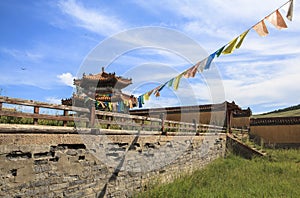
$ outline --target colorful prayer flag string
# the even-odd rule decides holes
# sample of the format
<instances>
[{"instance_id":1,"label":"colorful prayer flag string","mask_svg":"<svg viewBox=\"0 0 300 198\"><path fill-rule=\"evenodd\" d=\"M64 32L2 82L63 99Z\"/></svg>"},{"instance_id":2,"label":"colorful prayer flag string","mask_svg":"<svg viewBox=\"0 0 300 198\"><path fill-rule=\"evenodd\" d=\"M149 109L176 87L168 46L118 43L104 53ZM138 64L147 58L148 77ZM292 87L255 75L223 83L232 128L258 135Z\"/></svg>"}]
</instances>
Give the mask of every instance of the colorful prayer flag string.
<instances>
[{"instance_id":1,"label":"colorful prayer flag string","mask_svg":"<svg viewBox=\"0 0 300 198\"><path fill-rule=\"evenodd\" d=\"M139 103L141 108L143 103L144 105L144 100L148 100L152 93L158 98L162 89L168 84L168 88L173 86L174 91L178 89L180 81L182 77L188 78L195 77L197 71L202 72L209 69L214 58L218 57L222 54L226 55L233 53L234 50L240 48L245 38L251 29L255 30L259 36L268 36L269 32L266 25L264 21L266 19L278 29L287 28L287 26L279 10L285 6L288 6L286 18L291 21L293 17L293 0L289 0L277 9L270 14L265 17L257 23L251 27L222 47L202 60L197 62L196 64L186 70L175 77L146 93L138 97Z\"/></svg>"}]
</instances>

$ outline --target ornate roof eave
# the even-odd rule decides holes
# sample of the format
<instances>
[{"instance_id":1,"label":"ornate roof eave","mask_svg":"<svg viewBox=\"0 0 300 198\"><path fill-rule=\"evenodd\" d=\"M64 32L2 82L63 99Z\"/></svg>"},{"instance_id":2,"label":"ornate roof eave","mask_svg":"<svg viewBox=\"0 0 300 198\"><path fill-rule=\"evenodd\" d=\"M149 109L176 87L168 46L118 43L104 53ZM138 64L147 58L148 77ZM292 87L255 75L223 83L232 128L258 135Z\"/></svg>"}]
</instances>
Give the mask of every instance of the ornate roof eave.
<instances>
[{"instance_id":1,"label":"ornate roof eave","mask_svg":"<svg viewBox=\"0 0 300 198\"><path fill-rule=\"evenodd\" d=\"M105 73L106 75L105 74L103 78L103 73L98 73L100 74L92 75L82 75L84 76L80 79L74 79L74 85L80 86L84 86L87 84L92 84L96 87L97 86L99 86L99 84L105 84L109 83L118 88L124 88L129 85L132 84L132 79L128 79L120 77L116 77L115 74L109 74Z\"/></svg>"}]
</instances>

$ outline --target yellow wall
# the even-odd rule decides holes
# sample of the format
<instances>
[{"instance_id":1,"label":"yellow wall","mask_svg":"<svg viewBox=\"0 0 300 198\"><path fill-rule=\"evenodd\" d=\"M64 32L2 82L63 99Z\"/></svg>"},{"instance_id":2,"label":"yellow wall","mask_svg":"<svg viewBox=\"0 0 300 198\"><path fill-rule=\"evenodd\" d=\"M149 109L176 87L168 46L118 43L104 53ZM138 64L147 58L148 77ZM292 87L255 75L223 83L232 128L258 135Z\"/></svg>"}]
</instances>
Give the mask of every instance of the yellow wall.
<instances>
[{"instance_id":1,"label":"yellow wall","mask_svg":"<svg viewBox=\"0 0 300 198\"><path fill-rule=\"evenodd\" d=\"M180 121L184 122L188 122L192 123L194 119L195 120L199 122L197 123L205 124L209 124L223 126L225 122L225 112L221 111L217 111L215 112L189 112L171 113L165 114L166 118L164 119L169 120ZM151 114L151 111L150 113L150 117L160 118L158 114Z\"/></svg>"},{"instance_id":2,"label":"yellow wall","mask_svg":"<svg viewBox=\"0 0 300 198\"><path fill-rule=\"evenodd\" d=\"M246 128L250 126L250 117L232 117L231 120L231 126L234 128Z\"/></svg>"},{"instance_id":3,"label":"yellow wall","mask_svg":"<svg viewBox=\"0 0 300 198\"><path fill-rule=\"evenodd\" d=\"M293 143L300 143L300 125L269 125L267 126L251 126L250 128L250 132L251 134L256 135L262 138L264 142L265 143L269 144L280 143L284 144Z\"/></svg>"},{"instance_id":4,"label":"yellow wall","mask_svg":"<svg viewBox=\"0 0 300 198\"><path fill-rule=\"evenodd\" d=\"M226 125L226 112L224 111L207 111L195 112L193 111L189 112L185 111L173 113L174 112L168 112L165 110L159 111L161 112L153 111L150 109L148 113L149 117L156 118L160 118L160 114L164 112L165 119L168 120L179 121L184 122L188 122L192 123L194 119L195 121L196 119L197 123L204 124L208 124L222 126ZM231 117L231 126L234 127L242 128L249 127L250 125L250 117ZM138 115L138 113L134 113L133 115Z\"/></svg>"}]
</instances>

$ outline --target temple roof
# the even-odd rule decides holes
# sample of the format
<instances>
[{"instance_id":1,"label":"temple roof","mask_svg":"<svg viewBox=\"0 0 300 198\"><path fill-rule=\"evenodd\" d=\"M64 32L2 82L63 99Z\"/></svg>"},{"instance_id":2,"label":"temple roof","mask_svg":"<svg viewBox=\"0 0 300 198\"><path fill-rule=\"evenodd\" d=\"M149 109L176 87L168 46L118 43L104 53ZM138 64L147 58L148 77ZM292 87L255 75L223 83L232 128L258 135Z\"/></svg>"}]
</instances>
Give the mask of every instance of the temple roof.
<instances>
[{"instance_id":1,"label":"temple roof","mask_svg":"<svg viewBox=\"0 0 300 198\"><path fill-rule=\"evenodd\" d=\"M107 73L104 71L104 67L102 67L102 72L101 72L97 74L88 74L90 75L83 74L83 77L80 79L74 79L74 85L76 85L82 87L88 86L99 87L114 87L120 89L121 89L131 84L132 84L132 79L130 79L124 78L120 76L116 76L115 73Z\"/></svg>"}]
</instances>

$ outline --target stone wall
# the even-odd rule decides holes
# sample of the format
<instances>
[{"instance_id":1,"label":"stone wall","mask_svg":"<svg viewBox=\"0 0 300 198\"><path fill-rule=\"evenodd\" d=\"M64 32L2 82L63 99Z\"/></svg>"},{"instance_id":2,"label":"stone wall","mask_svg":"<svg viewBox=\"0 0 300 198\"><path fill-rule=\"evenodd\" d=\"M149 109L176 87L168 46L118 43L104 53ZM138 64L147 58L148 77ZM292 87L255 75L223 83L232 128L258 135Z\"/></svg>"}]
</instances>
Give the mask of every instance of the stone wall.
<instances>
[{"instance_id":1,"label":"stone wall","mask_svg":"<svg viewBox=\"0 0 300 198\"><path fill-rule=\"evenodd\" d=\"M169 182L183 174L189 173L195 169L199 169L220 156L224 156L226 136L225 134L202 134L198 136L164 136L138 135L123 135L59 134L10 134L0 133L0 197L7 197L127 197L131 196L133 192L144 190L155 183Z\"/></svg>"},{"instance_id":2,"label":"stone wall","mask_svg":"<svg viewBox=\"0 0 300 198\"><path fill-rule=\"evenodd\" d=\"M226 145L227 151L233 153L247 159L251 159L254 157L258 157L265 156L265 153L263 153L253 148L239 140L238 138L231 134L227 134Z\"/></svg>"}]
</instances>

